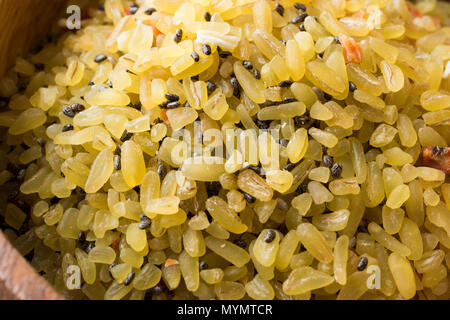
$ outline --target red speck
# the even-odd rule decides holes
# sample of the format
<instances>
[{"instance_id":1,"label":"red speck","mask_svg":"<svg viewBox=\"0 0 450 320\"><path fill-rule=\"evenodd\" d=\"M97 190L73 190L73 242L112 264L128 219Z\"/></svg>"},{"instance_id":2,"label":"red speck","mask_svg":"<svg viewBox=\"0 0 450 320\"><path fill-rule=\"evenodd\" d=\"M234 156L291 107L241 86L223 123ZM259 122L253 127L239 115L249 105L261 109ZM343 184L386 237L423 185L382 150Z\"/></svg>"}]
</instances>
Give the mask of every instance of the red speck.
<instances>
[{"instance_id":1,"label":"red speck","mask_svg":"<svg viewBox=\"0 0 450 320\"><path fill-rule=\"evenodd\" d=\"M446 174L450 174L450 147L441 148L436 146L434 147L427 147L423 148L419 158L419 162L424 166L431 167L442 171Z\"/></svg>"},{"instance_id":2,"label":"red speck","mask_svg":"<svg viewBox=\"0 0 450 320\"><path fill-rule=\"evenodd\" d=\"M121 239L120 237L116 237L113 242L112 245L112 247L114 250L118 250Z\"/></svg>"},{"instance_id":3,"label":"red speck","mask_svg":"<svg viewBox=\"0 0 450 320\"><path fill-rule=\"evenodd\" d=\"M364 18L365 12L362 10L360 10L356 12L350 17L357 18L362 18L360 19Z\"/></svg>"},{"instance_id":4,"label":"red speck","mask_svg":"<svg viewBox=\"0 0 450 320\"><path fill-rule=\"evenodd\" d=\"M161 112L161 117L166 124L170 125L170 123L166 113L167 113L167 110L165 109L164 108Z\"/></svg>"},{"instance_id":5,"label":"red speck","mask_svg":"<svg viewBox=\"0 0 450 320\"><path fill-rule=\"evenodd\" d=\"M439 19L435 17L432 17L433 22L436 27L436 28L440 28L441 27L441 23Z\"/></svg>"},{"instance_id":6,"label":"red speck","mask_svg":"<svg viewBox=\"0 0 450 320\"><path fill-rule=\"evenodd\" d=\"M355 41L352 37L349 37L343 34L339 34L339 40L344 50L344 55L346 63L354 62L355 63L360 63L362 60L362 48L360 44Z\"/></svg>"},{"instance_id":7,"label":"red speck","mask_svg":"<svg viewBox=\"0 0 450 320\"><path fill-rule=\"evenodd\" d=\"M152 27L153 31L153 36L155 37L159 35L160 34L162 34L162 32L149 21L145 21L145 24L151 27Z\"/></svg>"},{"instance_id":8,"label":"red speck","mask_svg":"<svg viewBox=\"0 0 450 320\"><path fill-rule=\"evenodd\" d=\"M130 7L126 7L125 9L125 13L126 15L130 15Z\"/></svg>"},{"instance_id":9,"label":"red speck","mask_svg":"<svg viewBox=\"0 0 450 320\"><path fill-rule=\"evenodd\" d=\"M423 17L424 15L421 11L411 5L410 3L406 2L406 3L408 7L408 9L410 13L413 17Z\"/></svg>"}]
</instances>

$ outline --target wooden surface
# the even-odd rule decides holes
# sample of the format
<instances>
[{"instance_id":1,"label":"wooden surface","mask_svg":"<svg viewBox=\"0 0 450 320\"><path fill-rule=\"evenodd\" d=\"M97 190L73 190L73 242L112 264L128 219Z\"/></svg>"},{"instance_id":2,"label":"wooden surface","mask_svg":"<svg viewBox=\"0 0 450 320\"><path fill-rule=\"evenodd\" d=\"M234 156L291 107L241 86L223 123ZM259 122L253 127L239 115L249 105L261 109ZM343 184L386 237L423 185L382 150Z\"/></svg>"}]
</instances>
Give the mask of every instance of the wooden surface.
<instances>
[{"instance_id":1,"label":"wooden surface","mask_svg":"<svg viewBox=\"0 0 450 320\"><path fill-rule=\"evenodd\" d=\"M44 37L50 25L55 22L55 15L62 7L64 0L0 0L0 76L2 76L14 63L17 56L26 54L32 48Z\"/></svg>"},{"instance_id":2,"label":"wooden surface","mask_svg":"<svg viewBox=\"0 0 450 320\"><path fill-rule=\"evenodd\" d=\"M44 37L52 23L55 23L55 15L64 4L64 0L0 0L0 77L13 65L17 56L24 55ZM12 246L0 230L0 299L38 300L43 299L61 299L60 295L44 280Z\"/></svg>"},{"instance_id":3,"label":"wooden surface","mask_svg":"<svg viewBox=\"0 0 450 320\"><path fill-rule=\"evenodd\" d=\"M54 290L28 263L14 248L0 230L0 299L19 300L58 300L62 298Z\"/></svg>"}]
</instances>

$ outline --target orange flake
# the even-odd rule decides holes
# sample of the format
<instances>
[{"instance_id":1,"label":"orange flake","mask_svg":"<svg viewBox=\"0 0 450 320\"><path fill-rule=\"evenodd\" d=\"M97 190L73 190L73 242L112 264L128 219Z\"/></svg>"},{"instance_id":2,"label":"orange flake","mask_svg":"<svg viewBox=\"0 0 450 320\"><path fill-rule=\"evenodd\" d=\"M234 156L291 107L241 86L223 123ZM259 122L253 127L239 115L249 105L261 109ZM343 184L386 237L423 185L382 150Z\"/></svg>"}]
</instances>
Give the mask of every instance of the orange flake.
<instances>
[{"instance_id":1,"label":"orange flake","mask_svg":"<svg viewBox=\"0 0 450 320\"><path fill-rule=\"evenodd\" d=\"M353 16L350 17L357 18L363 19L365 15L365 14L364 10L360 10L358 11L351 15Z\"/></svg>"},{"instance_id":2,"label":"orange flake","mask_svg":"<svg viewBox=\"0 0 450 320\"><path fill-rule=\"evenodd\" d=\"M436 146L432 147L427 147L423 148L420 157L419 162L424 166L431 167L442 171L446 174L450 174L450 148L448 147L441 148Z\"/></svg>"},{"instance_id":3,"label":"orange flake","mask_svg":"<svg viewBox=\"0 0 450 320\"><path fill-rule=\"evenodd\" d=\"M167 110L165 109L164 108L161 112L161 117L164 122L169 125L170 125L170 123L166 113L167 113Z\"/></svg>"},{"instance_id":4,"label":"orange flake","mask_svg":"<svg viewBox=\"0 0 450 320\"><path fill-rule=\"evenodd\" d=\"M422 17L425 15L422 12L410 4L411 3L406 2L406 3L408 7L408 9L410 13L413 17Z\"/></svg>"},{"instance_id":5,"label":"orange flake","mask_svg":"<svg viewBox=\"0 0 450 320\"><path fill-rule=\"evenodd\" d=\"M179 264L179 262L177 260L173 259L169 259L171 258L167 259L165 263L165 267L169 267L170 266Z\"/></svg>"},{"instance_id":6,"label":"orange flake","mask_svg":"<svg viewBox=\"0 0 450 320\"><path fill-rule=\"evenodd\" d=\"M346 63L354 62L355 63L360 63L362 60L362 46L351 37L349 37L343 34L339 34L339 40L344 50L344 56Z\"/></svg>"}]
</instances>

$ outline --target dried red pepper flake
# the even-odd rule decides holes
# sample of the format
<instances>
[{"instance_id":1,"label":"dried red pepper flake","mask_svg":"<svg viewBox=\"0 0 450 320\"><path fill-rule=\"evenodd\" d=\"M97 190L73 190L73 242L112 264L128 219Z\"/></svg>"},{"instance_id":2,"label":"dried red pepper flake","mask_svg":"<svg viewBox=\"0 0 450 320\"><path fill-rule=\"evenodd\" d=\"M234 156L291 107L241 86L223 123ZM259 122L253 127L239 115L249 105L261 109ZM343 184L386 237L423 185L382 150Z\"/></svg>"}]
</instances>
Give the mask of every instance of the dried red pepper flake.
<instances>
[{"instance_id":1,"label":"dried red pepper flake","mask_svg":"<svg viewBox=\"0 0 450 320\"><path fill-rule=\"evenodd\" d=\"M423 148L419 158L419 162L424 166L431 167L442 171L446 174L450 174L450 147L443 147L433 146L431 147L427 147Z\"/></svg>"}]
</instances>

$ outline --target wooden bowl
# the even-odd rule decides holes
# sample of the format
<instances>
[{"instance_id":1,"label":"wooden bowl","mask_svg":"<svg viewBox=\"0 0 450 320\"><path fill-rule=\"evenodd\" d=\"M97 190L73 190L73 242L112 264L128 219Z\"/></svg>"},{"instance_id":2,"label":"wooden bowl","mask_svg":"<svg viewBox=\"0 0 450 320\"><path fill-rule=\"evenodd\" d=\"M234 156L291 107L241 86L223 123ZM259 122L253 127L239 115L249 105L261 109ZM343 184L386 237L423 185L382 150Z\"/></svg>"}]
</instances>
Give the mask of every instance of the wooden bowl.
<instances>
[{"instance_id":1,"label":"wooden bowl","mask_svg":"<svg viewBox=\"0 0 450 320\"><path fill-rule=\"evenodd\" d=\"M16 57L25 55L30 50L45 36L51 25L55 22L55 18L64 4L65 0L0 0L0 77L2 77L15 62ZM33 268L16 250L0 230L0 299L31 300L56 300L63 299Z\"/></svg>"}]
</instances>

